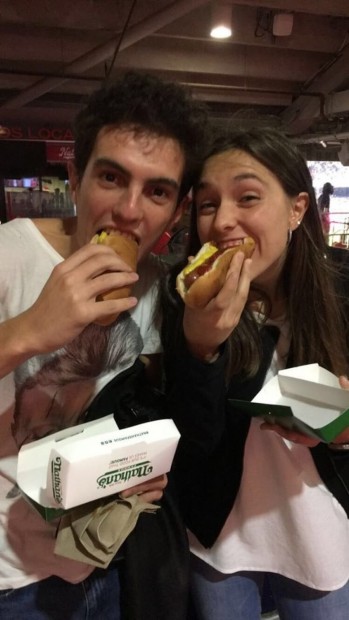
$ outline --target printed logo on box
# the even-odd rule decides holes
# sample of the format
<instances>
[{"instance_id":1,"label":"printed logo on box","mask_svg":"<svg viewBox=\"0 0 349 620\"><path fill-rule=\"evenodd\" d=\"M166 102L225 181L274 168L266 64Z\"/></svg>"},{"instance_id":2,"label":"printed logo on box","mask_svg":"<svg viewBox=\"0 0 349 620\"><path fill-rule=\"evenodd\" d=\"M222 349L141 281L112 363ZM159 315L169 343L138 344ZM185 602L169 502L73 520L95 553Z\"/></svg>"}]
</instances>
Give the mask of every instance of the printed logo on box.
<instances>
[{"instance_id":1,"label":"printed logo on box","mask_svg":"<svg viewBox=\"0 0 349 620\"><path fill-rule=\"evenodd\" d=\"M103 474L97 478L97 484L104 489L109 486L116 484L122 481L126 482L133 477L141 478L149 475L153 471L153 467L150 461L145 461L133 466L127 467L108 472Z\"/></svg>"},{"instance_id":2,"label":"printed logo on box","mask_svg":"<svg viewBox=\"0 0 349 620\"><path fill-rule=\"evenodd\" d=\"M56 501L60 503L62 501L62 497L61 478L60 476L62 464L60 457L56 457L54 461L53 460L51 464L52 482L52 487L53 495Z\"/></svg>"}]
</instances>

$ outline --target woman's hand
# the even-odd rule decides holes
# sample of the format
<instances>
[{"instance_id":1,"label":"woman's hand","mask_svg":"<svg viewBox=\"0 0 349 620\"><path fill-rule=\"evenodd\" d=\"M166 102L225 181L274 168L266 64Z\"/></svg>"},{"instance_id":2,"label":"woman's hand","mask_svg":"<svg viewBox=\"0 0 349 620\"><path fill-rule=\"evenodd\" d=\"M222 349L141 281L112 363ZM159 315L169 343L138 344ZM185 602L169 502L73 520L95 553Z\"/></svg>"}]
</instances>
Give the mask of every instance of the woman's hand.
<instances>
[{"instance_id":1,"label":"woman's hand","mask_svg":"<svg viewBox=\"0 0 349 620\"><path fill-rule=\"evenodd\" d=\"M334 439L331 443L336 444L341 444L348 443L349 445L349 428L347 428ZM343 375L339 377L339 383L342 388L346 390L349 390L349 380L347 376Z\"/></svg>"},{"instance_id":2,"label":"woman's hand","mask_svg":"<svg viewBox=\"0 0 349 620\"><path fill-rule=\"evenodd\" d=\"M320 440L315 439L303 434L296 431L288 430L281 426L280 425L267 423L262 423L260 428L263 430L270 430L274 431L284 438L299 444L309 447L314 447L320 443ZM349 428L338 435L331 443L335 444L338 443L340 444L347 443L349 444ZM340 385L343 389L349 390L349 378L343 375L339 377L339 381Z\"/></svg>"},{"instance_id":3,"label":"woman's hand","mask_svg":"<svg viewBox=\"0 0 349 620\"><path fill-rule=\"evenodd\" d=\"M247 300L250 286L250 272L251 258L246 260L242 252L238 252L233 258L223 287L216 297L211 300L203 309L196 309L185 307L183 327L188 347L192 354L203 359L215 353L221 344L225 342L238 323Z\"/></svg>"},{"instance_id":4,"label":"woman's hand","mask_svg":"<svg viewBox=\"0 0 349 620\"><path fill-rule=\"evenodd\" d=\"M127 490L120 492L120 497L125 499L135 494L139 495L144 502L152 503L161 499L163 495L163 492L168 482L167 476L164 474L153 479L142 483L136 486L127 489Z\"/></svg>"},{"instance_id":5,"label":"woman's hand","mask_svg":"<svg viewBox=\"0 0 349 620\"><path fill-rule=\"evenodd\" d=\"M312 438L297 431L291 430L286 429L280 425L276 424L272 424L267 422L263 422L260 427L262 431L273 431L285 439L301 445L305 446L309 448L314 447L320 443L319 439Z\"/></svg>"}]
</instances>

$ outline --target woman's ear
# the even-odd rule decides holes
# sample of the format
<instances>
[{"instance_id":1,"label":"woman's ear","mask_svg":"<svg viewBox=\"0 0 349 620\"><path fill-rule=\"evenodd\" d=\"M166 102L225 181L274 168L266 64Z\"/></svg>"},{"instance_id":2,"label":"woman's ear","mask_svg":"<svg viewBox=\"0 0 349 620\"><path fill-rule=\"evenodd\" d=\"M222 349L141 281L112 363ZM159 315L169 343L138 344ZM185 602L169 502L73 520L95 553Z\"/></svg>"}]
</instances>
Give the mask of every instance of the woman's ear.
<instances>
[{"instance_id":1,"label":"woman's ear","mask_svg":"<svg viewBox=\"0 0 349 620\"><path fill-rule=\"evenodd\" d=\"M292 231L296 229L300 225L302 221L306 211L309 205L309 196L307 192L300 192L296 198L293 201L291 208L289 222L289 229Z\"/></svg>"}]
</instances>

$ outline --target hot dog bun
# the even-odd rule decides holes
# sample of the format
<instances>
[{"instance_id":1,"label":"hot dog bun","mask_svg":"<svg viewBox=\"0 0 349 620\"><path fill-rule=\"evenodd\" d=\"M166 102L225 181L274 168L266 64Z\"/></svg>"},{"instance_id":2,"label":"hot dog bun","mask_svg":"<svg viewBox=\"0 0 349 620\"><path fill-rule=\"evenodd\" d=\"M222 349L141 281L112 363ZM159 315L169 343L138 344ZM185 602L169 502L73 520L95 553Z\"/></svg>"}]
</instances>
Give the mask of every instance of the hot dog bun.
<instances>
[{"instance_id":1,"label":"hot dog bun","mask_svg":"<svg viewBox=\"0 0 349 620\"><path fill-rule=\"evenodd\" d=\"M135 271L137 267L138 251L138 244L134 239L127 237L116 231L107 232L103 230L101 233L97 234L92 238L91 243L96 244L103 244L111 247L125 262ZM128 297L131 292L131 286L126 286L113 290L107 291L97 297L97 301L113 300ZM104 319L100 319L96 321L98 324L107 325L113 322L117 317L113 316Z\"/></svg>"},{"instance_id":2,"label":"hot dog bun","mask_svg":"<svg viewBox=\"0 0 349 620\"><path fill-rule=\"evenodd\" d=\"M215 244L211 242L205 243L196 255L178 275L176 281L176 287L185 304L193 308L202 308L219 293L224 284L232 257L239 251L244 253L247 259L252 256L255 246L254 240L250 237L245 237L240 243L221 252ZM193 280L189 285L188 281Z\"/></svg>"}]
</instances>

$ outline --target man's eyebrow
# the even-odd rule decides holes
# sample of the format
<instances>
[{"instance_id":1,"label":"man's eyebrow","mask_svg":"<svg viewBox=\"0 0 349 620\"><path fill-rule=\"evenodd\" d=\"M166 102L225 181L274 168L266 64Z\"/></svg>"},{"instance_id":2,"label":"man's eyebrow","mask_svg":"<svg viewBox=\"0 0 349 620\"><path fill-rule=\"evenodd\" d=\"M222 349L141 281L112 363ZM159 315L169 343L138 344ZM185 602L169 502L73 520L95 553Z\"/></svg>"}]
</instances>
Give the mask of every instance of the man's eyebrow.
<instances>
[{"instance_id":1,"label":"man's eyebrow","mask_svg":"<svg viewBox=\"0 0 349 620\"><path fill-rule=\"evenodd\" d=\"M129 178L132 176L129 170L128 170L114 160L103 157L96 159L94 167L101 167L105 166L120 172ZM177 191L179 190L179 183L175 179L166 177L158 176L160 177L154 177L147 179L147 183L154 185L157 184L167 185L170 186Z\"/></svg>"},{"instance_id":2,"label":"man's eyebrow","mask_svg":"<svg viewBox=\"0 0 349 620\"><path fill-rule=\"evenodd\" d=\"M166 177L156 177L154 178L149 178L147 182L153 185L157 184L170 186L177 191L179 190L179 185L174 179Z\"/></svg>"},{"instance_id":3,"label":"man's eyebrow","mask_svg":"<svg viewBox=\"0 0 349 620\"><path fill-rule=\"evenodd\" d=\"M95 168L99 168L106 167L111 168L124 174L124 175L131 176L128 170L121 165L117 162L115 160L104 157L100 157L95 160L94 165Z\"/></svg>"}]
</instances>

